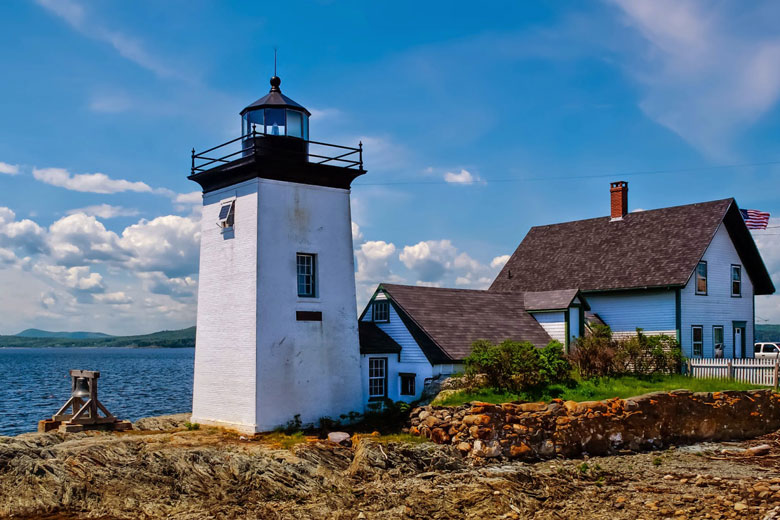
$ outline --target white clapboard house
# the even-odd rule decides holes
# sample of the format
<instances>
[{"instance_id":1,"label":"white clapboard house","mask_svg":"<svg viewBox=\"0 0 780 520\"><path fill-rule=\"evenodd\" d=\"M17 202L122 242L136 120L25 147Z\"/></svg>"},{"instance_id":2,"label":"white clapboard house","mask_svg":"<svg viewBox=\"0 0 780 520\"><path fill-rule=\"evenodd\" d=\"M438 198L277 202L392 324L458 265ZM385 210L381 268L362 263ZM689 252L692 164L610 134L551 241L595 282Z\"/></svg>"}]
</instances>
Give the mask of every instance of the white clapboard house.
<instances>
[{"instance_id":1,"label":"white clapboard house","mask_svg":"<svg viewBox=\"0 0 780 520\"><path fill-rule=\"evenodd\" d=\"M419 397L425 382L438 375L458 372L476 339L529 341L540 347L556 338L569 350L574 339L583 334L587 322L604 322L618 335L634 334L639 327L647 334L665 334L677 338L686 357L752 358L755 314L755 296L775 293L774 285L733 198L688 205L628 213L628 183L618 182L610 184L611 216L531 228L488 290L483 291L380 284L360 317L359 329L365 401L385 399L413 401Z\"/></svg>"}]
</instances>

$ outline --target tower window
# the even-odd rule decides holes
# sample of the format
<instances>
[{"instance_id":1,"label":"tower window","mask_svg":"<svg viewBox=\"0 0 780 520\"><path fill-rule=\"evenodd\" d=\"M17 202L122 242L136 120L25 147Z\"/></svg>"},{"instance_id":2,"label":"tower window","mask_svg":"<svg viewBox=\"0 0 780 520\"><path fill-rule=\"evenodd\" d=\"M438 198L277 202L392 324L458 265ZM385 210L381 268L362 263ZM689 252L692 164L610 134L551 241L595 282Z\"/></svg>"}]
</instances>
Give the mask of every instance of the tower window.
<instances>
[{"instance_id":1,"label":"tower window","mask_svg":"<svg viewBox=\"0 0 780 520\"><path fill-rule=\"evenodd\" d=\"M312 254L297 253L297 284L299 297L316 297L316 255Z\"/></svg>"},{"instance_id":2,"label":"tower window","mask_svg":"<svg viewBox=\"0 0 780 520\"><path fill-rule=\"evenodd\" d=\"M369 399L380 399L386 397L387 393L386 391L387 371L386 366L387 362L387 358L369 358Z\"/></svg>"},{"instance_id":3,"label":"tower window","mask_svg":"<svg viewBox=\"0 0 780 520\"><path fill-rule=\"evenodd\" d=\"M385 300L386 301L375 301L373 304L373 322L389 322L389 302Z\"/></svg>"},{"instance_id":4,"label":"tower window","mask_svg":"<svg viewBox=\"0 0 780 520\"><path fill-rule=\"evenodd\" d=\"M224 229L228 229L234 227L235 213L235 199L227 202L222 203L219 214L217 222L217 226Z\"/></svg>"}]
</instances>

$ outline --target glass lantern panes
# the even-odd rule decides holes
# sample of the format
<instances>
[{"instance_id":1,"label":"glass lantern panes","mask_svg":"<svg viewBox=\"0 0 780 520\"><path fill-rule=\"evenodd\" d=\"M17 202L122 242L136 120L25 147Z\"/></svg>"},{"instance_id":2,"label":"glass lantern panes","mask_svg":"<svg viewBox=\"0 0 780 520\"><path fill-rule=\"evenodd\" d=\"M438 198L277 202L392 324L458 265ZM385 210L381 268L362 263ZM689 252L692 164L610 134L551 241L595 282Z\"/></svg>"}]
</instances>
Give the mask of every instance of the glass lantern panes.
<instances>
[{"instance_id":1,"label":"glass lantern panes","mask_svg":"<svg viewBox=\"0 0 780 520\"><path fill-rule=\"evenodd\" d=\"M273 109L265 109L265 133L269 135L277 135L282 136L286 135L286 126L285 109Z\"/></svg>"},{"instance_id":2,"label":"glass lantern panes","mask_svg":"<svg viewBox=\"0 0 780 520\"><path fill-rule=\"evenodd\" d=\"M287 110L287 135L289 136L301 138L302 136L302 115L300 112L289 110Z\"/></svg>"}]
</instances>

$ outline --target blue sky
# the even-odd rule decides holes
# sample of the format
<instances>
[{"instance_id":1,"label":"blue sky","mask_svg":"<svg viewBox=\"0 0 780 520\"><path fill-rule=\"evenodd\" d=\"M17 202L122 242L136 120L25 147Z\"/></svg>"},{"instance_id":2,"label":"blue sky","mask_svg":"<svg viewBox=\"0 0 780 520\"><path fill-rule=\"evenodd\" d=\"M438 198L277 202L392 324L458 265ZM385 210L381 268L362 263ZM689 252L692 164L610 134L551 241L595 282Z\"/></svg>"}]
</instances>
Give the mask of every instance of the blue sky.
<instances>
[{"instance_id":1,"label":"blue sky","mask_svg":"<svg viewBox=\"0 0 780 520\"><path fill-rule=\"evenodd\" d=\"M267 92L277 45L283 92L312 110L311 139L354 145L363 140L368 174L354 183L352 203L360 305L379 281L485 288L531 226L608 214L608 181L629 180L629 209L647 209L735 196L741 207L780 213L780 108L780 33L776 27L780 6L774 2L612 1L580 3L540 2L496 2L481 10L466 2L205 2L80 2L76 0L9 1L0 4L0 279L0 333L14 333L26 327L132 333L193 325L196 309L199 200L195 184L187 180L190 148L204 149L239 134L239 110ZM780 227L754 234L776 283L780 287ZM780 297L757 298L758 321L780 322Z\"/></svg>"}]
</instances>

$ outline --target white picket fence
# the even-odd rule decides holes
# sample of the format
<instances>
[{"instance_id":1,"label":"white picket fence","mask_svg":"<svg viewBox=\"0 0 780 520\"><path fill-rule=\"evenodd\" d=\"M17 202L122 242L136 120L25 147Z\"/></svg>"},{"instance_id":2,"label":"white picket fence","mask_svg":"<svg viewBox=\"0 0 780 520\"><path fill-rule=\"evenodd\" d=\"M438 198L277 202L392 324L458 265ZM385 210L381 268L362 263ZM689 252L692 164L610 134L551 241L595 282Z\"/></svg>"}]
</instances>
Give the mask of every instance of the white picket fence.
<instances>
[{"instance_id":1,"label":"white picket fence","mask_svg":"<svg viewBox=\"0 0 780 520\"><path fill-rule=\"evenodd\" d=\"M690 359L688 363L688 372L692 377L701 378L714 378L731 379L752 384L778 387L779 360L773 359Z\"/></svg>"}]
</instances>

